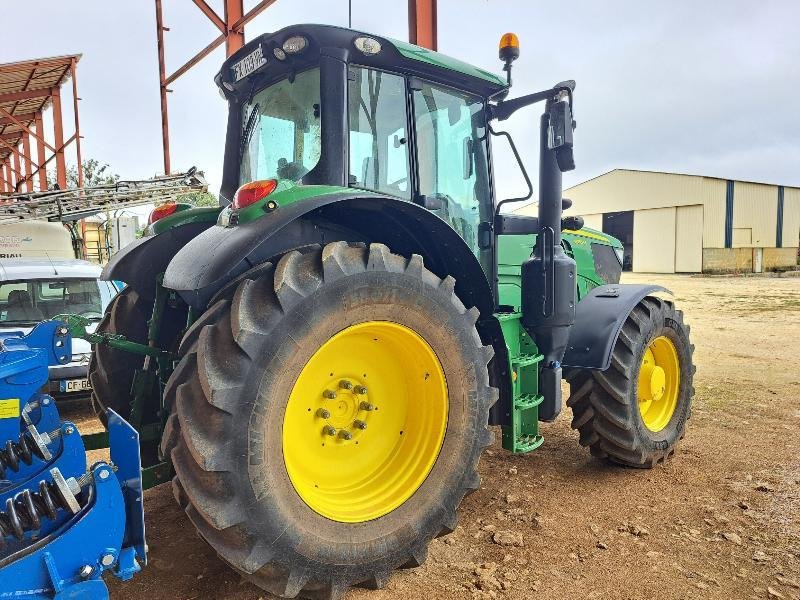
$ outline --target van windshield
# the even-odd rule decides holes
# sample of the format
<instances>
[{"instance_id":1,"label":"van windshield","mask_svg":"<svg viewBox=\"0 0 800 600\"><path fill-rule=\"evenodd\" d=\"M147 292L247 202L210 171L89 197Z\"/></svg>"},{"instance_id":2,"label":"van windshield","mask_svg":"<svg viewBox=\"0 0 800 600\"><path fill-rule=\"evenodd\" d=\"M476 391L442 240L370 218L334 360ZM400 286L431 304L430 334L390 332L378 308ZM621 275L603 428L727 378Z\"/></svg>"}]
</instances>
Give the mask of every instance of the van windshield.
<instances>
[{"instance_id":1,"label":"van windshield","mask_svg":"<svg viewBox=\"0 0 800 600\"><path fill-rule=\"evenodd\" d=\"M101 320L103 311L101 295L97 280L93 279L55 279L44 279L7 281L0 283L0 326L19 326L32 325L60 314L68 313L80 315L91 320Z\"/></svg>"},{"instance_id":2,"label":"van windshield","mask_svg":"<svg viewBox=\"0 0 800 600\"><path fill-rule=\"evenodd\" d=\"M298 181L319 162L321 151L320 105L320 88L319 67L295 75L293 82L285 79L271 85L256 93L242 109L240 160L240 184L258 180L278 178Z\"/></svg>"}]
</instances>

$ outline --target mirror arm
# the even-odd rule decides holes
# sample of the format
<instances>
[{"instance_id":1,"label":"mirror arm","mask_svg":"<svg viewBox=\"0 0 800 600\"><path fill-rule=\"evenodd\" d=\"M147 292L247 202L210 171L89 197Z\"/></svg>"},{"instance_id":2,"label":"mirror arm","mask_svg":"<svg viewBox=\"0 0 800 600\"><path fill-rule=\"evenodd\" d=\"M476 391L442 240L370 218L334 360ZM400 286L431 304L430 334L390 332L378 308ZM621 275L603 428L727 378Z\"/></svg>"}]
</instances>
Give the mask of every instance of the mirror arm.
<instances>
[{"instance_id":1,"label":"mirror arm","mask_svg":"<svg viewBox=\"0 0 800 600\"><path fill-rule=\"evenodd\" d=\"M560 83L550 89L530 94L509 100L502 101L497 104L490 106L490 118L502 121L507 119L515 112L521 108L546 100L548 101L552 100L561 93L566 92L569 96L570 106L572 103L572 93L575 87L575 82L571 80Z\"/></svg>"},{"instance_id":2,"label":"mirror arm","mask_svg":"<svg viewBox=\"0 0 800 600\"><path fill-rule=\"evenodd\" d=\"M533 193L533 189L532 184L524 164L512 138L509 133L505 131L495 132L490 123L487 123L488 131L495 136L504 136L507 140L520 168L528 189L527 194L523 197L503 199L495 206L495 217L500 214L500 208L506 203L526 201L532 197Z\"/></svg>"}]
</instances>

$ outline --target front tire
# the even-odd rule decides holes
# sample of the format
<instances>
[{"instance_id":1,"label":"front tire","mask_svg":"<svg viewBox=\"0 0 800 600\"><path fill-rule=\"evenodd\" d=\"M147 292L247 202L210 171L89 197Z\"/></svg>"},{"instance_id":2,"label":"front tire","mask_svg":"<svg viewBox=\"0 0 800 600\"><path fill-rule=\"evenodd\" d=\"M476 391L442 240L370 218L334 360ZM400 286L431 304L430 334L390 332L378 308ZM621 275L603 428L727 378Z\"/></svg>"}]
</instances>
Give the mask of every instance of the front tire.
<instances>
[{"instance_id":1,"label":"front tire","mask_svg":"<svg viewBox=\"0 0 800 600\"><path fill-rule=\"evenodd\" d=\"M651 468L674 453L676 445L683 436L691 411L695 367L692 358L694 348L689 339L690 327L684 324L682 312L675 309L672 303L653 297L646 297L637 304L626 319L614 348L610 366L606 371L578 370L568 374L570 397L567 403L573 410L572 428L579 430L581 445L589 448L592 454L630 467Z\"/></svg>"},{"instance_id":2,"label":"front tire","mask_svg":"<svg viewBox=\"0 0 800 600\"><path fill-rule=\"evenodd\" d=\"M482 450L492 442L487 413L498 392L489 386L487 364L494 352L481 344L475 325L479 311L465 308L455 294L453 277L439 278L425 268L419 255L407 260L380 244L356 245L338 242L285 255L275 266L239 283L234 292L216 301L186 335L181 346L182 359L167 386L166 398L173 408L162 442L162 452L170 455L177 474L173 482L174 495L200 533L226 562L264 589L283 597L340 598L351 585L383 586L394 569L423 563L431 539L455 529L457 508L465 494L480 487L477 465Z\"/></svg>"}]
</instances>

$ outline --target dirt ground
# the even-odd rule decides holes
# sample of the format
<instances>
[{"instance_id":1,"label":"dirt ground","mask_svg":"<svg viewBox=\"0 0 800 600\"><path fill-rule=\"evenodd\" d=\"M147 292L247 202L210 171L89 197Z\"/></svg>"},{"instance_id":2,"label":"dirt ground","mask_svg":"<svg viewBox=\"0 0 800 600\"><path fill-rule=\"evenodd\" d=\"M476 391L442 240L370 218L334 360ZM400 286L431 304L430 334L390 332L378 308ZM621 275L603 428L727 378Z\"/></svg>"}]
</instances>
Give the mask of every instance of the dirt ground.
<instances>
[{"instance_id":1,"label":"dirt ground","mask_svg":"<svg viewBox=\"0 0 800 600\"><path fill-rule=\"evenodd\" d=\"M503 451L497 442L486 454L481 465L482 487L462 504L457 532L433 542L425 567L396 573L383 591L352 590L347 600L498 598L521 599L534 597L560 599L800 598L800 373L800 278L709 278L674 276L628 276L626 281L656 281L673 290L691 326L697 365L695 407L686 436L673 459L649 472L618 468L590 458L569 426L569 409L554 424L544 424L545 445L530 455L514 456ZM173 500L169 485L147 491L145 498L151 564L132 581L124 584L111 581L113 599L265 599L269 597L226 567L198 537ZM521 533L523 546L502 546L492 541L495 530Z\"/></svg>"}]
</instances>

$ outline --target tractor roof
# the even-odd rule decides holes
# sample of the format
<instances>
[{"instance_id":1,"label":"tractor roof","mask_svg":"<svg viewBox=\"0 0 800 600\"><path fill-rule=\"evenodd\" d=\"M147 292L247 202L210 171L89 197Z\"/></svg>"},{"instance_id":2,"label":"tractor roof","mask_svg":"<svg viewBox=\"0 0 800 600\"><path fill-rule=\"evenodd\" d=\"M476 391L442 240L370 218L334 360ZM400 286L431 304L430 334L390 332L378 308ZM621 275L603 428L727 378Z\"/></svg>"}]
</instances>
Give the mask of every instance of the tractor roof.
<instances>
[{"instance_id":1,"label":"tractor roof","mask_svg":"<svg viewBox=\"0 0 800 600\"><path fill-rule=\"evenodd\" d=\"M355 64L398 72L408 75L415 75L487 97L507 88L506 81L502 77L451 57L408 43L377 35L345 28L326 25L305 24L289 26L274 33L263 34L255 38L226 60L216 78L217 83L235 89L243 87L245 82L257 79L256 84L285 75L287 71L299 71L319 63L320 50L327 54L334 54ZM296 36L304 36L309 44L301 53L287 56L282 62L273 55L273 49L280 48L287 39ZM233 66L261 50L263 64L237 83ZM365 55L354 46L354 40L360 37L368 37L379 41L382 49L376 55Z\"/></svg>"}]
</instances>

